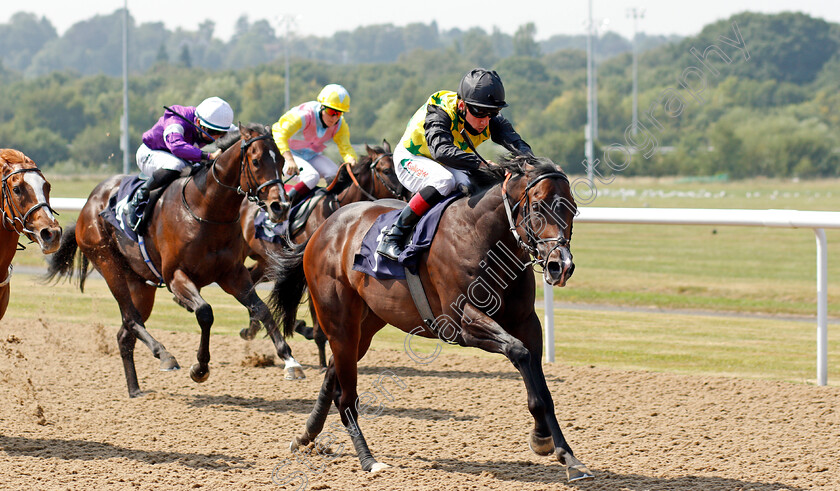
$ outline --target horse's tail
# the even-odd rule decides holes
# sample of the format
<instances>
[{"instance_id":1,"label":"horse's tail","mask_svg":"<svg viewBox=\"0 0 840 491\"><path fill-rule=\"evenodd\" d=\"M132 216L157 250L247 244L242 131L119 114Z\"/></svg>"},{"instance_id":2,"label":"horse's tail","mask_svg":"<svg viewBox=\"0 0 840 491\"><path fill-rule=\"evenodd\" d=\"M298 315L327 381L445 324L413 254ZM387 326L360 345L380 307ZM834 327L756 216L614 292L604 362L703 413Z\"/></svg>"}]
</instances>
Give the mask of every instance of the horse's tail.
<instances>
[{"instance_id":1,"label":"horse's tail","mask_svg":"<svg viewBox=\"0 0 840 491\"><path fill-rule=\"evenodd\" d=\"M56 252L46 257L48 266L44 281L49 282L54 280L58 277L73 278L73 269L78 247L75 234L76 225L74 223L65 227L61 237L60 246ZM80 258L78 262L77 272L80 290L84 292L84 284L88 273L89 265L88 258L79 253Z\"/></svg>"},{"instance_id":2,"label":"horse's tail","mask_svg":"<svg viewBox=\"0 0 840 491\"><path fill-rule=\"evenodd\" d=\"M306 280L303 269L303 257L306 244L295 245L293 249L281 249L279 253L270 254L269 266L266 271L266 277L274 283L267 302L275 317L282 323L284 339L290 337L294 332L297 310L301 303L306 285Z\"/></svg>"}]
</instances>

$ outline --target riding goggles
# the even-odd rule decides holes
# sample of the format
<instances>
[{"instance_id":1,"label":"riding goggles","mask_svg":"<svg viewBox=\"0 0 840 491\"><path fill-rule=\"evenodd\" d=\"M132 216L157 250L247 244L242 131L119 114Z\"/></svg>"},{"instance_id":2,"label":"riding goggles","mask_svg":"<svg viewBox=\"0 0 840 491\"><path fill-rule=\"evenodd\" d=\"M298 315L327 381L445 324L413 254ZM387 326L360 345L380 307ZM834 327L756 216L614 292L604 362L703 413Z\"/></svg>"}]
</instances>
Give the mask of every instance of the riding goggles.
<instances>
[{"instance_id":1,"label":"riding goggles","mask_svg":"<svg viewBox=\"0 0 840 491\"><path fill-rule=\"evenodd\" d=\"M492 108L478 107L467 104L466 106L469 112L476 118L481 119L489 117L491 118L496 116L500 112L500 108Z\"/></svg>"},{"instance_id":2,"label":"riding goggles","mask_svg":"<svg viewBox=\"0 0 840 491\"><path fill-rule=\"evenodd\" d=\"M328 115L332 117L340 117L342 114L342 112L329 107L325 106L323 110Z\"/></svg>"}]
</instances>

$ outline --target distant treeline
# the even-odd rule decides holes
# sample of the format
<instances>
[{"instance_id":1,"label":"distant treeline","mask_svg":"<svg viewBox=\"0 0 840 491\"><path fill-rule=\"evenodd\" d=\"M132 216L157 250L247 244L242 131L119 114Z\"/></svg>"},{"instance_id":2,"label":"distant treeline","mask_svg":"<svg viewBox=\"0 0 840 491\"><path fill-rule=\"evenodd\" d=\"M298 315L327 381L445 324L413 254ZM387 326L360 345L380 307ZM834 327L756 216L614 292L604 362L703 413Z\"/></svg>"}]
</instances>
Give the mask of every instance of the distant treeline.
<instances>
[{"instance_id":1,"label":"distant treeline","mask_svg":"<svg viewBox=\"0 0 840 491\"><path fill-rule=\"evenodd\" d=\"M428 24L414 23L401 28L390 24L364 26L327 37L289 35L288 41L266 20L250 21L245 15L237 20L234 34L228 43L214 38L215 24L208 20L191 30L168 30L161 22L136 24L129 14L129 68L132 73L143 73L159 62L211 70L240 69L274 62L284 57L287 47L291 57L340 64L393 63L402 55L417 49L427 50L452 49L486 66L513 54L535 56L566 49L585 49L586 36L557 35L543 42L534 42L536 32L533 24L524 25L512 36L495 29L489 33L481 28L439 30L435 22ZM123 10L119 9L109 16L98 16L76 23L60 37L48 19L23 12L15 13L7 24L0 24L0 58L4 67L31 77L69 69L84 75L104 74L119 77L122 72ZM603 59L632 50L632 42L613 32L606 32L595 44L596 55ZM646 50L681 38L675 36L649 36L639 34L639 50Z\"/></svg>"},{"instance_id":2,"label":"distant treeline","mask_svg":"<svg viewBox=\"0 0 840 491\"><path fill-rule=\"evenodd\" d=\"M743 13L705 27L697 36L676 40L654 39L639 58L639 126L633 132L630 43L615 35L600 38L597 157L601 174L658 175L802 176L840 176L840 26L796 12L773 15ZM396 144L413 112L437 89L455 89L462 75L475 65L497 69L505 82L510 106L503 111L539 155L549 157L572 173L582 173L586 103L585 51L581 49L582 37L564 36L537 43L533 24L525 24L512 36L477 29L440 31L436 25L411 24L405 27L369 26L323 38L293 39L290 83L292 104L314 99L322 85L334 82L347 86L354 104L347 116L354 143L379 143L384 137ZM122 104L121 57L121 15L120 11L75 25L59 38L47 20L20 13L0 30L3 63L0 69L0 146L20 148L44 167L74 171L118 171L122 161L119 139ZM228 44L213 38L212 22L193 31L168 31L159 23L131 27L133 57L130 81L130 143L132 155L141 135L160 115L164 104L195 104L214 94L230 101L240 121L274 122L284 110L283 44L267 21L242 19Z\"/></svg>"}]
</instances>

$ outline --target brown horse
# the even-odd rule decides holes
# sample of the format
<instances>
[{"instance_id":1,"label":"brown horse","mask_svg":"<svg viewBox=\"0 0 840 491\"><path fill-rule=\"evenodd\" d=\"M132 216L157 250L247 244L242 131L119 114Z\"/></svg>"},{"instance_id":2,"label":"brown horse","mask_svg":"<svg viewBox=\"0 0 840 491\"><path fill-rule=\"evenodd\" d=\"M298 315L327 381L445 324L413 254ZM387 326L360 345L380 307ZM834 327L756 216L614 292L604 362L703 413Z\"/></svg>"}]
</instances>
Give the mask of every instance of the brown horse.
<instances>
[{"instance_id":1,"label":"brown horse","mask_svg":"<svg viewBox=\"0 0 840 491\"><path fill-rule=\"evenodd\" d=\"M340 207L357 201L390 198L405 200L409 197L407 190L399 183L395 173L390 144L383 140L383 147L371 147L365 145L366 154L349 170L347 165L342 165L328 189L339 188L339 192L329 195L320 201L307 220L305 226L299 231L290 235L292 242L297 244L304 243L325 220ZM265 271L271 253L276 253L284 244L265 241L255 236L254 219L259 209L258 205L244 200L240 208L242 232L247 244L245 254L256 262L249 269L254 285L265 280Z\"/></svg>"},{"instance_id":2,"label":"brown horse","mask_svg":"<svg viewBox=\"0 0 840 491\"><path fill-rule=\"evenodd\" d=\"M364 145L366 153L352 168L345 164L341 166L336 176L326 189L339 191L329 194L319 201L301 230L290 234L291 242L299 244L306 242L320 225L341 206L360 201L393 198L406 201L411 194L402 186L396 176L390 144L384 139L382 147ZM241 216L242 232L247 244L246 255L256 261L249 268L254 285L266 280L265 271L273 256L288 244L266 241L255 236L254 219L259 209L254 203L243 202L241 206ZM313 312L313 326L311 334L300 319L296 325L298 330L308 337L313 336L319 350L319 363L322 368L326 367L325 345L326 340L319 328L317 320ZM249 327L241 329L240 336L247 340L253 339L260 328L260 323L255 319L251 319Z\"/></svg>"},{"instance_id":3,"label":"brown horse","mask_svg":"<svg viewBox=\"0 0 840 491\"><path fill-rule=\"evenodd\" d=\"M55 217L56 213L50 206L49 201L50 185L34 162L20 151L12 149L0 149L0 172L2 172L2 230L0 230L0 276L0 319L4 317L10 298L10 283L12 275L12 260L18 250L22 250L23 246L19 244L20 234L24 235L32 242L37 242L43 254L51 254L59 248L62 231Z\"/></svg>"},{"instance_id":4,"label":"brown horse","mask_svg":"<svg viewBox=\"0 0 840 491\"><path fill-rule=\"evenodd\" d=\"M382 202L352 204L336 212L316 231L303 250L283 255L277 264L279 280L274 286L269 303L283 319L284 330L290 329L303 287L307 286L320 323L333 353L318 399L301 435L292 441L292 450L309 443L322 431L331 402L335 402L342 421L351 437L364 471L376 471L388 466L375 461L358 425L359 404L370 409L369 398L363 405L357 397L357 363L369 348L373 335L387 323L409 333L405 345L410 352L410 338L417 334L505 355L521 373L527 390L528 407L536 423L528 439L532 450L541 456L553 453L566 468L569 481L593 476L573 454L562 433L553 409L554 405L541 366L542 332L539 318L535 312L535 280L530 255L542 266L547 283L563 287L575 268L569 248L576 208L566 175L554 164L524 155L502 163L508 175L503 182L498 175L471 196L457 200L445 210L430 249L423 254L418 270L435 318L427 324L418 313L405 280L379 280L352 269L355 255L360 249L363 238L378 216L393 209ZM488 171L473 178L479 181L494 173ZM425 357L408 352L415 361Z\"/></svg>"},{"instance_id":5,"label":"brown horse","mask_svg":"<svg viewBox=\"0 0 840 491\"><path fill-rule=\"evenodd\" d=\"M244 197L261 201L274 221L284 219L289 207L279 176L283 158L264 125L250 124L218 141L217 146L225 150L218 159L192 176L180 178L168 187L154 206L145 241L150 263L160 275L177 303L195 315L201 330L196 364L191 367L190 376L196 382L204 382L209 375L209 349L210 329L214 319L211 307L200 295L201 288L214 282L248 308L250 316L264 324L281 358L285 360L286 379L303 378L303 372L278 330L269 310L255 292L247 270L241 260L243 244L239 222L239 207ZM77 247L80 251L79 269L80 285L82 291L90 261L103 277L120 307L122 322L118 340L130 397L141 395L132 354L138 337L161 362L161 371L180 368L175 359L146 329L144 324L151 314L159 279L144 260L141 247L101 217L124 176L115 176L99 184L92 192L81 212L72 234L69 227L61 246L50 263L48 280L60 274L71 278Z\"/></svg>"}]
</instances>

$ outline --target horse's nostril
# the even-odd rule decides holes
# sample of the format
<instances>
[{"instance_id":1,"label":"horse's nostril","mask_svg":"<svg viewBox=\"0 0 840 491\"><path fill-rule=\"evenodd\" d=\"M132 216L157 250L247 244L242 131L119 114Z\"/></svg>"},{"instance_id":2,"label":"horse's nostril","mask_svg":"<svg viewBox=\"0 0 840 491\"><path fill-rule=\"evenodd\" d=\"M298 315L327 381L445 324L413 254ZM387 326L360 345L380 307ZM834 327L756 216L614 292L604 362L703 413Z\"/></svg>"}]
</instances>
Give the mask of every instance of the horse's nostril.
<instances>
[{"instance_id":1,"label":"horse's nostril","mask_svg":"<svg viewBox=\"0 0 840 491\"><path fill-rule=\"evenodd\" d=\"M562 269L560 263L555 261L552 261L547 263L546 268L549 274L553 277L555 277L559 275L562 271Z\"/></svg>"},{"instance_id":2,"label":"horse's nostril","mask_svg":"<svg viewBox=\"0 0 840 491\"><path fill-rule=\"evenodd\" d=\"M282 213L286 210L288 205L285 203L274 202L269 205L269 209L270 208L272 213L278 215Z\"/></svg>"}]
</instances>

